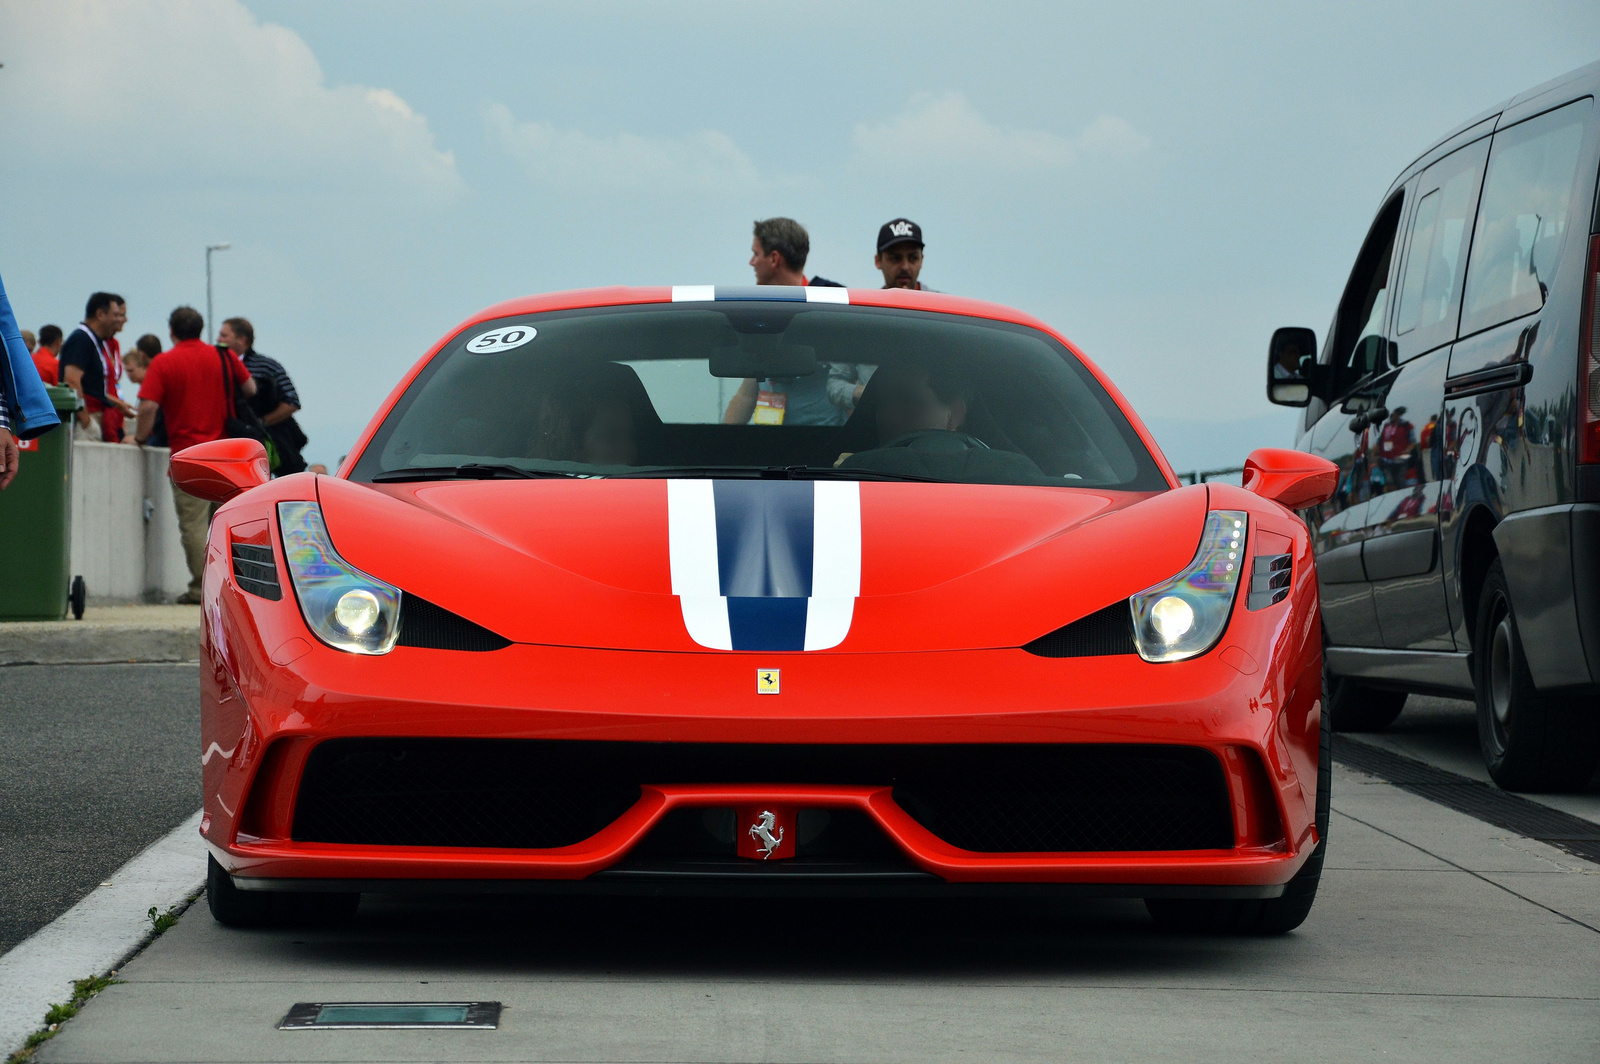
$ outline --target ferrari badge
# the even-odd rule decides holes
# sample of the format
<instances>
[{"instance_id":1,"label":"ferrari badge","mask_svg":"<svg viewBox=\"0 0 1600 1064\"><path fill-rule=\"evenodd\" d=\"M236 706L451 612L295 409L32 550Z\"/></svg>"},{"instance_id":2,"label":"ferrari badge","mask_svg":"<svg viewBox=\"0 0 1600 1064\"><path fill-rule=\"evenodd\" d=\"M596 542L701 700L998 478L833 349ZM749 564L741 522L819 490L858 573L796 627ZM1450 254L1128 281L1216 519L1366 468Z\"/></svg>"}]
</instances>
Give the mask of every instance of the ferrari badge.
<instances>
[{"instance_id":1,"label":"ferrari badge","mask_svg":"<svg viewBox=\"0 0 1600 1064\"><path fill-rule=\"evenodd\" d=\"M780 693L780 669L757 669L757 693L776 695Z\"/></svg>"}]
</instances>

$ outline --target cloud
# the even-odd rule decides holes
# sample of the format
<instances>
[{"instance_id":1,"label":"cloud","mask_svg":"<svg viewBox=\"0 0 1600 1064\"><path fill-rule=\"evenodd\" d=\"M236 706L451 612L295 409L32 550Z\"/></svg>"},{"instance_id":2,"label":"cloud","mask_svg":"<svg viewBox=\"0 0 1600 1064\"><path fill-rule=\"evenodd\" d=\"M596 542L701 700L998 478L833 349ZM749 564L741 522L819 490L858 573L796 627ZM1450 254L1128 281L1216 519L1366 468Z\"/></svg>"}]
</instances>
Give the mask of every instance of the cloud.
<instances>
[{"instance_id":1,"label":"cloud","mask_svg":"<svg viewBox=\"0 0 1600 1064\"><path fill-rule=\"evenodd\" d=\"M1149 151L1152 141L1120 117L1102 114L1076 137L1065 137L1044 130L1006 129L991 123L958 91L939 94L917 94L902 113L881 124L856 124L852 139L857 153L870 160L920 160L957 166L1012 170L1052 170L1070 168L1086 161L1128 159Z\"/></svg>"},{"instance_id":2,"label":"cloud","mask_svg":"<svg viewBox=\"0 0 1600 1064\"><path fill-rule=\"evenodd\" d=\"M461 184L452 154L438 149L427 120L389 89L354 85L328 85L316 57L301 37L280 26L260 22L237 0L54 0L47 4L21 0L0 0L0 24L6 27L5 79L0 84L0 123L11 145L26 143L34 156L67 174L135 175L176 182L218 180L251 184L353 184L366 189L397 187L449 194Z\"/></svg>"},{"instance_id":3,"label":"cloud","mask_svg":"<svg viewBox=\"0 0 1600 1064\"><path fill-rule=\"evenodd\" d=\"M608 136L597 136L539 121L519 122L508 108L498 103L484 108L484 121L491 140L514 158L527 175L539 183L566 189L650 190L731 193L752 190L763 182L753 161L724 133L709 129L680 137L641 136L626 132Z\"/></svg>"}]
</instances>

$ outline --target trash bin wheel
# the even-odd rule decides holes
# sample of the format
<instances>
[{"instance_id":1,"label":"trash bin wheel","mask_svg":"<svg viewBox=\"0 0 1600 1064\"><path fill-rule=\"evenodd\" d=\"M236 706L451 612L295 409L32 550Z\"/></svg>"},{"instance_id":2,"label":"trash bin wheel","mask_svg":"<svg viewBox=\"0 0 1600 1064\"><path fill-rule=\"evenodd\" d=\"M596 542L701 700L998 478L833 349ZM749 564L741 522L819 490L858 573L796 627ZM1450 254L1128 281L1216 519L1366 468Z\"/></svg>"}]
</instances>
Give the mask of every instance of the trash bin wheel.
<instances>
[{"instance_id":1,"label":"trash bin wheel","mask_svg":"<svg viewBox=\"0 0 1600 1064\"><path fill-rule=\"evenodd\" d=\"M69 608L74 619L81 619L84 613L86 598L86 586L82 575L77 575L71 580L69 595Z\"/></svg>"}]
</instances>

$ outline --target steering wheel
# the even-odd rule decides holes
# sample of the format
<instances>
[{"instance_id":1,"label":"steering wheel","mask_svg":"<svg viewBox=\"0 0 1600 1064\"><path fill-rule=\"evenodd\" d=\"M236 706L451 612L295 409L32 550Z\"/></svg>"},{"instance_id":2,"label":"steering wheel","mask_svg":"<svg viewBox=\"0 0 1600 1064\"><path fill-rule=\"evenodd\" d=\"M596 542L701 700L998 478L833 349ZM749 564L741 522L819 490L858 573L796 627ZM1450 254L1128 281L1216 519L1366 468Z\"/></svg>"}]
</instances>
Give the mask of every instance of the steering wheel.
<instances>
[{"instance_id":1,"label":"steering wheel","mask_svg":"<svg viewBox=\"0 0 1600 1064\"><path fill-rule=\"evenodd\" d=\"M989 445L972 435L956 430L925 429L905 433L881 445L881 449L900 448L929 453L952 453L961 451L990 449Z\"/></svg>"}]
</instances>

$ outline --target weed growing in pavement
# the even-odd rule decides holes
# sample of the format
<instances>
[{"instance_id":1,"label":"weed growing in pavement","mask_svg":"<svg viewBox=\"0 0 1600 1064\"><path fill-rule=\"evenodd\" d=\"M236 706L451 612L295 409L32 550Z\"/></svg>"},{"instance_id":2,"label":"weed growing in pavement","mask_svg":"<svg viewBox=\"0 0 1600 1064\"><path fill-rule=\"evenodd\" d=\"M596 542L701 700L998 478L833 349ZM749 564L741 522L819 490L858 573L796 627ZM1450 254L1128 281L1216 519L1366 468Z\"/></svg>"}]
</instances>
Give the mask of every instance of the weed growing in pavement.
<instances>
[{"instance_id":1,"label":"weed growing in pavement","mask_svg":"<svg viewBox=\"0 0 1600 1064\"><path fill-rule=\"evenodd\" d=\"M94 975L74 982L72 998L67 1002L52 1005L45 1016L47 1027L30 1035L24 1046L9 1057L7 1064L22 1064L32 1058L37 1048L56 1034L61 1024L74 1017L86 1002L109 986L120 982L113 972L106 976Z\"/></svg>"},{"instance_id":2,"label":"weed growing in pavement","mask_svg":"<svg viewBox=\"0 0 1600 1064\"><path fill-rule=\"evenodd\" d=\"M147 916L152 926L154 935L161 935L178 921L181 912L178 905L173 905L165 912L160 914L154 905L148 911Z\"/></svg>"}]
</instances>

